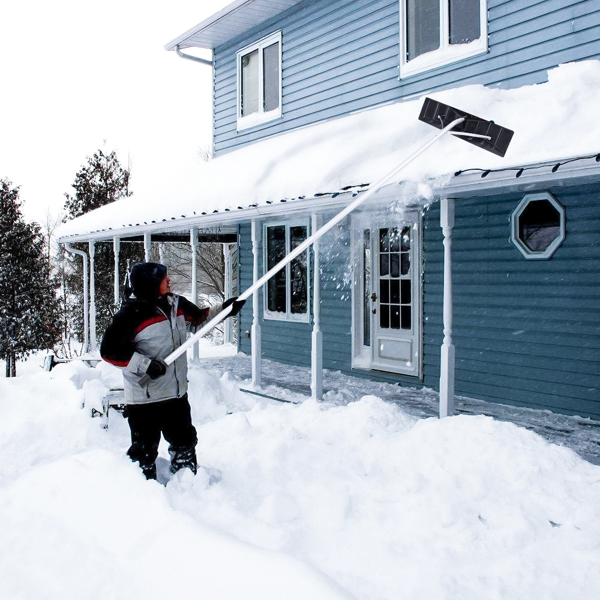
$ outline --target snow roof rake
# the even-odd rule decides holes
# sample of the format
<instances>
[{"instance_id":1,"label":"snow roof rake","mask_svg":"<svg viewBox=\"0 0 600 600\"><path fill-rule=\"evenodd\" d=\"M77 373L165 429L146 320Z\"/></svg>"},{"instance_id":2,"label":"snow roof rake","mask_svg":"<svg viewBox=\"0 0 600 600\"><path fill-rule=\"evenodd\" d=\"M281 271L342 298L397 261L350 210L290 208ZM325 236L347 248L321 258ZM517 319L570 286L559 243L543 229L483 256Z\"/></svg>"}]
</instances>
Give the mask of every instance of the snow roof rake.
<instances>
[{"instance_id":1,"label":"snow roof rake","mask_svg":"<svg viewBox=\"0 0 600 600\"><path fill-rule=\"evenodd\" d=\"M452 129L451 134L462 137L466 141L499 156L504 157L514 133L512 130L500 126L491 121L485 120L460 110L426 97L418 119L439 129L443 129L446 125L460 118L464 119Z\"/></svg>"},{"instance_id":2,"label":"snow roof rake","mask_svg":"<svg viewBox=\"0 0 600 600\"><path fill-rule=\"evenodd\" d=\"M237 300L246 300L273 276L308 248L349 214L368 199L425 151L447 133L460 136L466 141L495 154L503 157L513 136L513 131L499 126L494 123L441 103L426 97L418 119L442 130L437 135L408 157L382 178L369 187L365 193L359 196L337 215L325 224L298 246L239 296ZM163 360L168 366L189 348L228 316L233 307L229 306L212 319ZM144 374L139 383L144 388L150 381L150 376Z\"/></svg>"}]
</instances>

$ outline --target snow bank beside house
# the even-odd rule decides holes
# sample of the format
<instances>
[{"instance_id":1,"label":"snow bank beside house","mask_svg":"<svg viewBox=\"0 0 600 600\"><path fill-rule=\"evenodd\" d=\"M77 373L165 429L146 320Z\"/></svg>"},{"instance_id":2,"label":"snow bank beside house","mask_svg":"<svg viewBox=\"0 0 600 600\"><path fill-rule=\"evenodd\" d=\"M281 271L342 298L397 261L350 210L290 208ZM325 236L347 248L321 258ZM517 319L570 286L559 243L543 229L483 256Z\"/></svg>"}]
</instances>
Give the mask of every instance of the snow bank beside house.
<instances>
[{"instance_id":1,"label":"snow bank beside house","mask_svg":"<svg viewBox=\"0 0 600 600\"><path fill-rule=\"evenodd\" d=\"M164 486L146 480L124 454L129 444L127 423L115 412L106 431L81 408L86 384L105 385L115 376L109 370L71 367L0 380L0 594L1 598L94 599L197 597L215 599L348 598L382 600L435 598L469 600L529 598L588 600L600 593L600 468L524 429L481 416L418 420L368 393L368 382L354 390L354 401L344 405L306 401L298 406L258 400L239 391L240 381L196 368L190 369L190 398L199 435L198 457L203 467L195 478L185 471Z\"/></svg>"},{"instance_id":2,"label":"snow bank beside house","mask_svg":"<svg viewBox=\"0 0 600 600\"><path fill-rule=\"evenodd\" d=\"M182 182L166 196L133 197L99 209L61 226L56 234L60 237L110 228L162 221L227 210L235 211L257 203L278 202L282 199L339 191L342 187L374 183L435 135L438 131L418 120L424 96L410 101L391 104L322 123L263 140L224 155L203 165L198 180ZM547 83L506 90L474 85L433 93L432 98L514 130L515 134L504 159L448 135L399 175L400 180L420 182L470 168L494 169L596 154L600 149L595 126L596 108L600 102L600 60L565 64L549 71Z\"/></svg>"}]
</instances>

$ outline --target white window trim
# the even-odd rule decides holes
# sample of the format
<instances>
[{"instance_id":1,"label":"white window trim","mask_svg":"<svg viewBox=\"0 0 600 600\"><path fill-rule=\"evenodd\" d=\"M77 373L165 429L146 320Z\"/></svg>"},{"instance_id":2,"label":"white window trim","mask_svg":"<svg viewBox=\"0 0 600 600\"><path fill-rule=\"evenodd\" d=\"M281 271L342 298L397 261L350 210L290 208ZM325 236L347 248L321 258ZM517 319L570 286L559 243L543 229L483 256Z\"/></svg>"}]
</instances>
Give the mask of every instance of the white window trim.
<instances>
[{"instance_id":1,"label":"white window trim","mask_svg":"<svg viewBox=\"0 0 600 600\"><path fill-rule=\"evenodd\" d=\"M280 321L308 323L310 321L311 305L311 289L312 283L311 279L310 258L308 248L305 252L307 263L307 309L305 314L295 314L291 313L291 299L290 262L284 268L286 272L286 313L268 311L268 284L265 284L263 290L263 315L265 320L276 320ZM268 259L267 252L267 228L281 226L285 226L286 230L286 257L290 252L290 244L289 229L298 226L306 227L307 233L307 238L310 234L310 223L305 219L296 221L277 221L264 223L263 228L263 272L267 272Z\"/></svg>"},{"instance_id":2,"label":"white window trim","mask_svg":"<svg viewBox=\"0 0 600 600\"><path fill-rule=\"evenodd\" d=\"M526 258L535 260L548 259L553 255L564 240L566 236L566 229L565 208L548 192L532 194L525 195L511 215L511 233L510 240ZM519 217L531 201L548 200L555 208L560 216L560 225L559 234L545 251L533 251L520 239L519 232Z\"/></svg>"},{"instance_id":3,"label":"white window trim","mask_svg":"<svg viewBox=\"0 0 600 600\"><path fill-rule=\"evenodd\" d=\"M440 32L441 39L439 49L425 53L409 61L407 59L407 40L406 17L407 19L406 0L399 0L400 6L400 79L462 60L488 52L488 31L487 0L480 0L480 38L467 44L449 45L449 33L448 4L447 0L440 0L441 23Z\"/></svg>"},{"instance_id":4,"label":"white window trim","mask_svg":"<svg viewBox=\"0 0 600 600\"><path fill-rule=\"evenodd\" d=\"M241 131L281 117L282 113L282 36L281 31L278 31L238 51L236 57L237 79L236 98L237 96L237 130ZM279 90L279 107L274 110L266 112L262 108L264 104L263 91L263 56L262 52L258 52L259 60L259 111L250 115L242 116L241 96L242 82L241 57L257 49L261 49L271 45L276 42L279 42L279 63L280 67Z\"/></svg>"}]
</instances>

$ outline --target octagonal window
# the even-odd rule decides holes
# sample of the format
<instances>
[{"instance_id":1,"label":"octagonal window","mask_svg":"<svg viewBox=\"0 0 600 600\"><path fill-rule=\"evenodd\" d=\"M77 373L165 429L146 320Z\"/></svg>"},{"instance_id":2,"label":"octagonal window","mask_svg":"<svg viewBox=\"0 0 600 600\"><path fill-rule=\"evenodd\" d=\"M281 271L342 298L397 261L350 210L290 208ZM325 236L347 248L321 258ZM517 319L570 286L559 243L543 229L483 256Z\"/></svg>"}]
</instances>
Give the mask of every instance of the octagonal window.
<instances>
[{"instance_id":1,"label":"octagonal window","mask_svg":"<svg viewBox=\"0 0 600 600\"><path fill-rule=\"evenodd\" d=\"M565 238L565 209L550 193L539 193L526 195L511 216L511 240L526 258L533 259L549 259Z\"/></svg>"}]
</instances>

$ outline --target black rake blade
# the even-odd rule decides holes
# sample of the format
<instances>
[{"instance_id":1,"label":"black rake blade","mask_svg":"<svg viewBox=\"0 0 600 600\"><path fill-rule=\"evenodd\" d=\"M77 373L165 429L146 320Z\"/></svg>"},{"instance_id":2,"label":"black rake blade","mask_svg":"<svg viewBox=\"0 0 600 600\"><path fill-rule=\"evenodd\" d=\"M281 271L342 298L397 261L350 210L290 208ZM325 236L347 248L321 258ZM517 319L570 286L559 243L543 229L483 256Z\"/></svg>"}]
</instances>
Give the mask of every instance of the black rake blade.
<instances>
[{"instance_id":1,"label":"black rake blade","mask_svg":"<svg viewBox=\"0 0 600 600\"><path fill-rule=\"evenodd\" d=\"M458 133L460 138L470 143L504 158L508 147L514 134L512 130L499 126L492 121L488 121L460 110L426 97L418 119L441 130L456 119L463 117L464 121L453 128L449 133L454 134ZM467 134L487 136L488 138L472 137Z\"/></svg>"}]
</instances>

